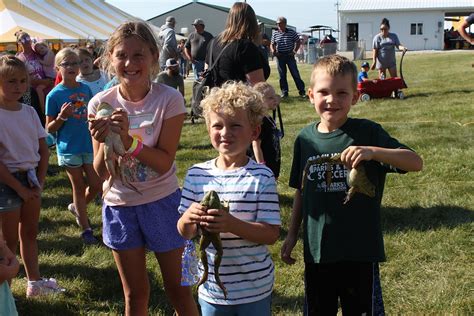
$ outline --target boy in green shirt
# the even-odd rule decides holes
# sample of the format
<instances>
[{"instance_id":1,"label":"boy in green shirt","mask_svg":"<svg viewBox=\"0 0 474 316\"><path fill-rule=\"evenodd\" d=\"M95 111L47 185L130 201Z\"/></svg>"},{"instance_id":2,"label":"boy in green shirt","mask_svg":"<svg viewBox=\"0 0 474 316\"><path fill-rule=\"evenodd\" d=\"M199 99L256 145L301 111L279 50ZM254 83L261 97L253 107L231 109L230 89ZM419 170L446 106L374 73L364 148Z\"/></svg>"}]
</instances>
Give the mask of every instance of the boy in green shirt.
<instances>
[{"instance_id":1,"label":"boy in green shirt","mask_svg":"<svg viewBox=\"0 0 474 316\"><path fill-rule=\"evenodd\" d=\"M356 104L359 96L357 89L357 67L350 61L342 56L332 55L318 60L313 69L311 76L311 87L308 91L309 98L320 118L320 122L313 123L303 128L295 140L293 162L290 177L289 185L296 189L289 231L281 250L282 260L290 265L294 263L291 253L297 241L298 230L303 221L304 231L305 289L307 315L336 315L338 310L338 299L340 299L343 314L376 314L383 311L383 304L381 300L381 290L375 288L379 285L378 274L378 263L385 261L385 257L380 218L380 209L386 173L397 172L418 171L422 169L422 159L413 151L393 138L377 123L364 119L355 119L347 117L351 106ZM354 168L360 164L364 166L369 179L375 186L375 198L357 192L345 205L344 198L349 187L346 178L351 168ZM333 156L340 154L342 163L332 165L331 180L327 180L326 165L313 165L304 172L308 160ZM379 307L373 294L379 292Z\"/></svg>"}]
</instances>

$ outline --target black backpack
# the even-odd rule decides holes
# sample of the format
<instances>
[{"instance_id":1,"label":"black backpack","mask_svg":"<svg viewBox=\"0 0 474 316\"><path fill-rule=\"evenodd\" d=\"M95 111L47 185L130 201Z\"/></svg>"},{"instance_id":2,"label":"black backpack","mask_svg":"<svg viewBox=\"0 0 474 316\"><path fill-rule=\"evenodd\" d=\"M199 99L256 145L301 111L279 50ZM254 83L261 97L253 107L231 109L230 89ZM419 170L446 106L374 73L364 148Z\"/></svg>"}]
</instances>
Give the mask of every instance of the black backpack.
<instances>
[{"instance_id":1,"label":"black backpack","mask_svg":"<svg viewBox=\"0 0 474 316\"><path fill-rule=\"evenodd\" d=\"M202 115L202 109L200 105L202 99L209 93L210 89L216 86L217 79L217 75L215 67L222 54L228 45L223 48L215 60L214 62L212 53L214 44L214 38L209 44L210 67L203 72L200 79L194 81L192 90L191 109L191 122L194 123L194 120Z\"/></svg>"}]
</instances>

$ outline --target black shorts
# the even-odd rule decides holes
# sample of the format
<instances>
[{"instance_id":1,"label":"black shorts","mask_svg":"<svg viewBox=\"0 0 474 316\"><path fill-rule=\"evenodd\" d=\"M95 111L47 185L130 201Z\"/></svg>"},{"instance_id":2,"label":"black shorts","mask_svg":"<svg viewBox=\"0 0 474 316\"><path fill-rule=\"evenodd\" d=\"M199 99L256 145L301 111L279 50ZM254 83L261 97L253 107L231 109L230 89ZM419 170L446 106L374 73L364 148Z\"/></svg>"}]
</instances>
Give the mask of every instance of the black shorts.
<instances>
[{"instance_id":1,"label":"black shorts","mask_svg":"<svg viewBox=\"0 0 474 316\"><path fill-rule=\"evenodd\" d=\"M341 306L343 315L384 315L384 310L382 294L380 283L378 263L366 262L340 262L336 263L325 263L321 264L305 263L305 308L304 315L336 315L338 311L339 301Z\"/></svg>"}]
</instances>

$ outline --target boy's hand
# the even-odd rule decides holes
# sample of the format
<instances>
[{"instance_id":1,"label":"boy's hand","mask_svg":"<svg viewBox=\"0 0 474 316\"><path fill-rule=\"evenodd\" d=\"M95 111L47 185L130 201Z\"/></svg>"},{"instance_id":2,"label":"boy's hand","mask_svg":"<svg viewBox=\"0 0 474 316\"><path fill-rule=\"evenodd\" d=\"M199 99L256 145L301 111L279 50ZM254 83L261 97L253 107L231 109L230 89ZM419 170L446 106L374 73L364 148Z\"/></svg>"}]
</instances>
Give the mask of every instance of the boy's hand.
<instances>
[{"instance_id":1,"label":"boy's hand","mask_svg":"<svg viewBox=\"0 0 474 316\"><path fill-rule=\"evenodd\" d=\"M372 149L368 146L350 146L344 150L341 154L341 161L349 168L355 168L362 161L369 161L373 159L374 154Z\"/></svg>"},{"instance_id":2,"label":"boy's hand","mask_svg":"<svg viewBox=\"0 0 474 316\"><path fill-rule=\"evenodd\" d=\"M200 218L202 220L199 224L208 231L214 233L225 233L231 231L235 217L226 211L221 209L208 209L206 214Z\"/></svg>"},{"instance_id":3,"label":"boy's hand","mask_svg":"<svg viewBox=\"0 0 474 316\"><path fill-rule=\"evenodd\" d=\"M291 265L295 263L296 261L297 260L291 257L291 253L297 242L296 237L295 237L288 235L285 240L281 248L281 257L282 261L286 263Z\"/></svg>"},{"instance_id":4,"label":"boy's hand","mask_svg":"<svg viewBox=\"0 0 474 316\"><path fill-rule=\"evenodd\" d=\"M103 143L110 130L110 126L109 119L107 118L101 118L95 119L93 115L89 115L89 129L92 137L97 141L101 143Z\"/></svg>"},{"instance_id":5,"label":"boy's hand","mask_svg":"<svg viewBox=\"0 0 474 316\"><path fill-rule=\"evenodd\" d=\"M185 225L196 224L200 224L202 219L201 220L202 216L206 215L206 207L201 205L201 204L195 202L190 205L190 206L182 216L182 220Z\"/></svg>"}]
</instances>

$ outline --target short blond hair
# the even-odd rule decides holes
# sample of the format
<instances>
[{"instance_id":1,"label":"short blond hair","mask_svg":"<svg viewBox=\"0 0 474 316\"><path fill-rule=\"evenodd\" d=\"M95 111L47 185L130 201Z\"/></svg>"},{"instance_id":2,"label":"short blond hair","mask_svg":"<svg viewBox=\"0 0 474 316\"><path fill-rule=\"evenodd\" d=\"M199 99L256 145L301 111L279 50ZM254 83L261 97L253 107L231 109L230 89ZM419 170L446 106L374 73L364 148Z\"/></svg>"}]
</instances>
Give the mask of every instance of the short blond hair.
<instances>
[{"instance_id":1,"label":"short blond hair","mask_svg":"<svg viewBox=\"0 0 474 316\"><path fill-rule=\"evenodd\" d=\"M58 69L63 60L71 56L75 56L75 57L79 58L78 53L77 55L76 50L70 47L65 47L58 52L55 57L55 65Z\"/></svg>"},{"instance_id":2,"label":"short blond hair","mask_svg":"<svg viewBox=\"0 0 474 316\"><path fill-rule=\"evenodd\" d=\"M355 64L347 58L339 55L334 54L318 59L314 65L312 70L310 83L311 87L313 87L317 78L316 77L316 73L320 70L324 71L331 76L342 75L347 75L351 76L352 82L352 87L355 92L357 89L357 68Z\"/></svg>"},{"instance_id":3,"label":"short blond hair","mask_svg":"<svg viewBox=\"0 0 474 316\"><path fill-rule=\"evenodd\" d=\"M203 109L203 115L206 121L206 124L209 125L210 113L222 113L230 116L234 115L237 109L242 109L246 111L251 125L253 127L260 125L265 112L262 95L251 87L241 82L228 81L219 88L212 88L209 94L200 102Z\"/></svg>"}]
</instances>

